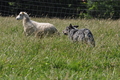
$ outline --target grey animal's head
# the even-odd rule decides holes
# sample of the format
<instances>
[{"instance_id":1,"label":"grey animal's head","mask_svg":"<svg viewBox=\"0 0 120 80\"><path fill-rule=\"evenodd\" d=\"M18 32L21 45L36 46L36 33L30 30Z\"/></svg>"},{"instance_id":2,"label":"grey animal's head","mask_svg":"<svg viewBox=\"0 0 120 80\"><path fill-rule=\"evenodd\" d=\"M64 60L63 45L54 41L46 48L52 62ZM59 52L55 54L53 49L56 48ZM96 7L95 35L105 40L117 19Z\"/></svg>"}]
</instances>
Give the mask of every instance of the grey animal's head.
<instances>
[{"instance_id":1,"label":"grey animal's head","mask_svg":"<svg viewBox=\"0 0 120 80\"><path fill-rule=\"evenodd\" d=\"M67 26L65 30L63 30L63 34L65 35L69 35L67 34L71 31L69 30L76 29L80 26L72 26L72 25L71 23L68 27Z\"/></svg>"},{"instance_id":2,"label":"grey animal's head","mask_svg":"<svg viewBox=\"0 0 120 80\"><path fill-rule=\"evenodd\" d=\"M28 14L25 12L20 12L18 16L16 18L17 20L21 20L25 17L28 17L29 18Z\"/></svg>"}]
</instances>

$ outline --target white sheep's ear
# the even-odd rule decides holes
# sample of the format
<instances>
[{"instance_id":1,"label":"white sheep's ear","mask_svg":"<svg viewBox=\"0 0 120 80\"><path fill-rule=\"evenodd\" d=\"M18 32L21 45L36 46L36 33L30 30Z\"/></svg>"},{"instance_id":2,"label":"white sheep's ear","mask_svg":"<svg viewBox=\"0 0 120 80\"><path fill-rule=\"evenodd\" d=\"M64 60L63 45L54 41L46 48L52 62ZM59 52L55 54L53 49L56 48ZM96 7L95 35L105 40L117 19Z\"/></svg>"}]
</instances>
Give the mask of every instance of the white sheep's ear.
<instances>
[{"instance_id":1,"label":"white sheep's ear","mask_svg":"<svg viewBox=\"0 0 120 80\"><path fill-rule=\"evenodd\" d=\"M27 14L30 15L31 15L31 13Z\"/></svg>"},{"instance_id":2,"label":"white sheep's ear","mask_svg":"<svg viewBox=\"0 0 120 80\"><path fill-rule=\"evenodd\" d=\"M20 12L23 14L28 14L25 12Z\"/></svg>"},{"instance_id":3,"label":"white sheep's ear","mask_svg":"<svg viewBox=\"0 0 120 80\"><path fill-rule=\"evenodd\" d=\"M21 13L24 14L24 12Z\"/></svg>"}]
</instances>

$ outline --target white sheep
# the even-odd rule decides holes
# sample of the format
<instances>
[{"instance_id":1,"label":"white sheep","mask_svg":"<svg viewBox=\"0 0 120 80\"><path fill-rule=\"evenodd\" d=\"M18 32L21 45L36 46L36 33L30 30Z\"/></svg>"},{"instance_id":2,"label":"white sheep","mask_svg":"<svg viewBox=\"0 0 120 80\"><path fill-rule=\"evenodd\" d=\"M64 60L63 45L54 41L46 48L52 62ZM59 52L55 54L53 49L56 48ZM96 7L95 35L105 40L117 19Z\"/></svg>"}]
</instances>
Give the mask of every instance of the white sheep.
<instances>
[{"instance_id":1,"label":"white sheep","mask_svg":"<svg viewBox=\"0 0 120 80\"><path fill-rule=\"evenodd\" d=\"M26 36L33 35L35 35L37 37L42 37L44 35L53 35L54 33L58 33L58 31L54 26L53 24L47 23L41 23L34 21L30 20L29 15L25 12L20 12L18 16L15 18L18 20L24 19L23 20L24 32Z\"/></svg>"}]
</instances>

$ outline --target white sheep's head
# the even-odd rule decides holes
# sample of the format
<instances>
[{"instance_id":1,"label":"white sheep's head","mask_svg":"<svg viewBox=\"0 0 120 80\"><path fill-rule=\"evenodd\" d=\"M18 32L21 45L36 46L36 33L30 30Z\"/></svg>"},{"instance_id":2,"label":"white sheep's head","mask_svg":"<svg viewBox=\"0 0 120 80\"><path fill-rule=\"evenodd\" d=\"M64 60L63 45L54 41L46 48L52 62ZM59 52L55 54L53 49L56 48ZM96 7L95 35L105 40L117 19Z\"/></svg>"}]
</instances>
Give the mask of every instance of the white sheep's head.
<instances>
[{"instance_id":1,"label":"white sheep's head","mask_svg":"<svg viewBox=\"0 0 120 80\"><path fill-rule=\"evenodd\" d=\"M22 20L24 18L28 17L29 18L28 14L25 12L20 12L18 16L15 18L18 20Z\"/></svg>"}]
</instances>

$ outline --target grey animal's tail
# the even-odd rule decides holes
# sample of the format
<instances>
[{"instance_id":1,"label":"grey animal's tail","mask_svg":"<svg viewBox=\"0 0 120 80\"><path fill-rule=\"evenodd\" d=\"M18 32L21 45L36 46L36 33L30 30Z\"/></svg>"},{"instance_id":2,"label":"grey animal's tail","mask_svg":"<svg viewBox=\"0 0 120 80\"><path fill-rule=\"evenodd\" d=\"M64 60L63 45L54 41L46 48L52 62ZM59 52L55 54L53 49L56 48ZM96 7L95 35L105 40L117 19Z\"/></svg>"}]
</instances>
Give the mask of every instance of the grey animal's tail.
<instances>
[{"instance_id":1,"label":"grey animal's tail","mask_svg":"<svg viewBox=\"0 0 120 80\"><path fill-rule=\"evenodd\" d=\"M84 31L85 36L85 40L87 44L93 47L95 47L95 41L93 35L90 30L86 29Z\"/></svg>"}]
</instances>

